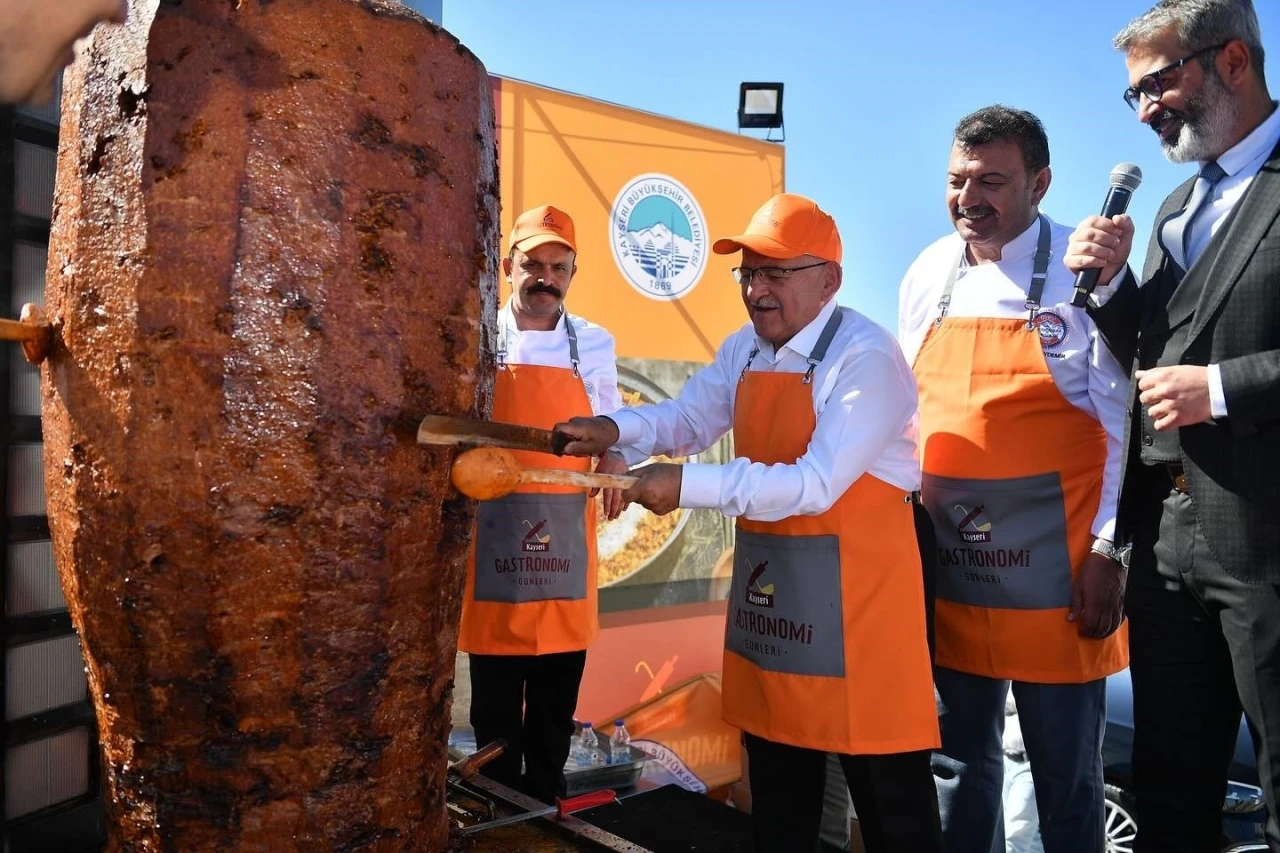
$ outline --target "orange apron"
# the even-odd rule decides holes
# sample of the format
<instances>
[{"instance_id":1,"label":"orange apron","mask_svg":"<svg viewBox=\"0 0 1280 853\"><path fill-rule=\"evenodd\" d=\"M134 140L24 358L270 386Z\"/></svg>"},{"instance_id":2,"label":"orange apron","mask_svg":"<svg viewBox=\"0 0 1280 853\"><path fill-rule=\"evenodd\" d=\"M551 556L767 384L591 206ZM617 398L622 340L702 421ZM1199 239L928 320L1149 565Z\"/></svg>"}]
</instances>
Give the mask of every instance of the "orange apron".
<instances>
[{"instance_id":1,"label":"orange apron","mask_svg":"<svg viewBox=\"0 0 1280 853\"><path fill-rule=\"evenodd\" d=\"M922 575L909 494L865 473L824 514L766 522L738 519L723 666L723 714L725 721L759 737L784 744L847 754L884 754L930 749L940 745L926 636ZM810 381L842 318L838 308L810 357L809 374L743 371L735 404L734 435L738 455L763 464L793 464L805 453L816 423Z\"/></svg>"},{"instance_id":2,"label":"orange apron","mask_svg":"<svg viewBox=\"0 0 1280 853\"><path fill-rule=\"evenodd\" d=\"M1081 638L1076 623L1067 621L1075 575L1092 545L1091 523L1098 512L1106 453L1106 433L1098 421L1063 398L1049 370L1042 342L1062 334L1063 318L1039 308L1050 255L1050 229L1042 216L1039 245L1027 304L1029 319L955 318L945 316L961 258L953 266L939 306L942 314L928 332L913 366L919 389L923 501L935 522L939 554L936 612L937 665L985 677L1044 683L1085 683L1115 673L1127 665L1127 625L1105 640Z\"/></svg>"},{"instance_id":3,"label":"orange apron","mask_svg":"<svg viewBox=\"0 0 1280 853\"><path fill-rule=\"evenodd\" d=\"M503 498L480 503L470 552L458 647L465 652L494 655L536 655L584 650L598 635L596 502L580 489L530 484ZM578 416L592 416L592 406L579 372L576 331L565 314L573 369L504 363L505 335L500 340L492 419L550 429L554 424ZM592 460L513 450L521 465L589 471Z\"/></svg>"}]
</instances>

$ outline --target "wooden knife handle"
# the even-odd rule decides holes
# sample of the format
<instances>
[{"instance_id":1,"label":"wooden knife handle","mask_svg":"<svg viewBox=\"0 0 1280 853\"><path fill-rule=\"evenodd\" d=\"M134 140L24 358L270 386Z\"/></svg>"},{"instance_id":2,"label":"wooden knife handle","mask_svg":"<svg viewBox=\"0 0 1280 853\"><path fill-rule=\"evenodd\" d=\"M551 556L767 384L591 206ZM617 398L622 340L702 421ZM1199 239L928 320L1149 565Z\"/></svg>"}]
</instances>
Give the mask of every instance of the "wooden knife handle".
<instances>
[{"instance_id":1,"label":"wooden knife handle","mask_svg":"<svg viewBox=\"0 0 1280 853\"><path fill-rule=\"evenodd\" d=\"M21 344L24 356L29 363L38 365L47 358L51 348L53 335L51 326L45 321L43 312L38 305L29 302L23 306L21 313L21 322L5 318L0 318L0 340L12 340Z\"/></svg>"},{"instance_id":2,"label":"wooden knife handle","mask_svg":"<svg viewBox=\"0 0 1280 853\"><path fill-rule=\"evenodd\" d=\"M44 324L27 323L5 318L0 318L0 339L22 342L39 340L43 336L48 334L48 326Z\"/></svg>"},{"instance_id":3,"label":"wooden knife handle","mask_svg":"<svg viewBox=\"0 0 1280 853\"><path fill-rule=\"evenodd\" d=\"M599 488L609 488L628 489L640 480L636 476L607 474L559 469L543 469L524 469L521 473L521 480L525 482L569 486L592 489Z\"/></svg>"},{"instance_id":4,"label":"wooden knife handle","mask_svg":"<svg viewBox=\"0 0 1280 853\"><path fill-rule=\"evenodd\" d=\"M475 775L482 767L505 752L507 745L505 739L499 739L491 742L476 752L453 765L450 769L462 779L468 779Z\"/></svg>"}]
</instances>

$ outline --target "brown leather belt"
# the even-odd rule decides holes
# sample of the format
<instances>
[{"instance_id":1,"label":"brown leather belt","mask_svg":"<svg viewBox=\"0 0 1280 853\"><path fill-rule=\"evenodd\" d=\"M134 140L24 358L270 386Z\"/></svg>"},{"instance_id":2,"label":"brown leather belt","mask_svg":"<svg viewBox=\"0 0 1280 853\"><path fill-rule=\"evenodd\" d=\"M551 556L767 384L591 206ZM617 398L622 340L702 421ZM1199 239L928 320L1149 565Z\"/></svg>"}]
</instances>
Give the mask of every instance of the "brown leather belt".
<instances>
[{"instance_id":1,"label":"brown leather belt","mask_svg":"<svg viewBox=\"0 0 1280 853\"><path fill-rule=\"evenodd\" d=\"M1180 493L1190 495L1189 484L1183 466L1179 464L1166 464L1165 467L1172 481L1174 489Z\"/></svg>"}]
</instances>

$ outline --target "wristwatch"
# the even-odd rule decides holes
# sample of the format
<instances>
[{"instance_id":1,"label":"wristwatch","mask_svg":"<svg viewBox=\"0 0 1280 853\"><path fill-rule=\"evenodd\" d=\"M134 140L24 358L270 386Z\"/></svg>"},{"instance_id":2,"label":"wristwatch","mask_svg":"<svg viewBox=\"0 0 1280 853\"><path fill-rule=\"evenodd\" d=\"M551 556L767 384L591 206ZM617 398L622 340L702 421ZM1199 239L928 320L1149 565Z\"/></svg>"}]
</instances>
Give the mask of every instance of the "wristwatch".
<instances>
[{"instance_id":1,"label":"wristwatch","mask_svg":"<svg viewBox=\"0 0 1280 853\"><path fill-rule=\"evenodd\" d=\"M1126 569L1130 566L1131 545L1116 546L1112 541L1099 537L1092 542L1091 551L1114 561Z\"/></svg>"}]
</instances>

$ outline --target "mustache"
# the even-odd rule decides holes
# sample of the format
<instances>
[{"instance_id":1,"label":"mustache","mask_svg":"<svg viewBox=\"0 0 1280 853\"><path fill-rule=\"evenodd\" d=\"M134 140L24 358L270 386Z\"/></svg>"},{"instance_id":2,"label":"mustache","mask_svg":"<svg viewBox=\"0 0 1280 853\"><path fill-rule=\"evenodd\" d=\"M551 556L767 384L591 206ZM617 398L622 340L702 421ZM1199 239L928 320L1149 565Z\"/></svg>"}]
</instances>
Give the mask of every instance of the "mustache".
<instances>
[{"instance_id":1,"label":"mustache","mask_svg":"<svg viewBox=\"0 0 1280 853\"><path fill-rule=\"evenodd\" d=\"M995 212L993 207L982 205L970 207L957 206L953 208L953 218L966 218L991 214Z\"/></svg>"},{"instance_id":2,"label":"mustache","mask_svg":"<svg viewBox=\"0 0 1280 853\"><path fill-rule=\"evenodd\" d=\"M1165 123L1171 120L1179 120L1188 125L1186 114L1181 111L1165 107L1150 120L1149 125L1153 131L1159 135Z\"/></svg>"},{"instance_id":3,"label":"mustache","mask_svg":"<svg viewBox=\"0 0 1280 853\"><path fill-rule=\"evenodd\" d=\"M562 296L562 291L554 285L550 285L540 280L539 281L525 289L525 293L529 295L540 294L546 294L558 298Z\"/></svg>"},{"instance_id":4,"label":"mustache","mask_svg":"<svg viewBox=\"0 0 1280 853\"><path fill-rule=\"evenodd\" d=\"M758 301L753 301L749 303L752 308L756 310L768 309L772 309L780 307L780 304L771 300L762 300Z\"/></svg>"}]
</instances>

